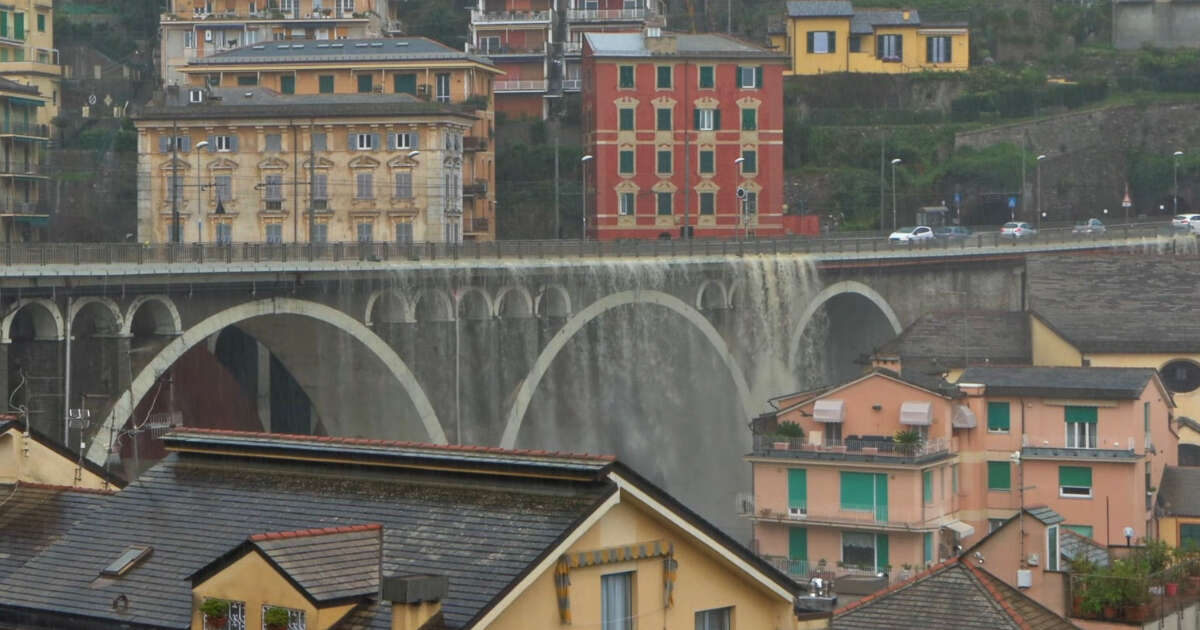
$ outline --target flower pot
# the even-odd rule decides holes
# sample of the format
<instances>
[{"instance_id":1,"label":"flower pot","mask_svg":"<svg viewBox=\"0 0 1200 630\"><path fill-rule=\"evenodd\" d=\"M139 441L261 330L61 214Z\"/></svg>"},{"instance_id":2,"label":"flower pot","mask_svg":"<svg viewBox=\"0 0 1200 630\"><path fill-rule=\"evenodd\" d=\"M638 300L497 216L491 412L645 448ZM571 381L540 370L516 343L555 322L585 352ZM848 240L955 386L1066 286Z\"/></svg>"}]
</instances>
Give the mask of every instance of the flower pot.
<instances>
[{"instance_id":1,"label":"flower pot","mask_svg":"<svg viewBox=\"0 0 1200 630\"><path fill-rule=\"evenodd\" d=\"M227 617L224 616L220 617L213 617L205 616L205 627L209 630L223 630L227 624Z\"/></svg>"},{"instance_id":2,"label":"flower pot","mask_svg":"<svg viewBox=\"0 0 1200 630\"><path fill-rule=\"evenodd\" d=\"M1102 615L1104 619L1108 620L1115 619L1117 615L1117 609L1113 606L1107 605L1102 608Z\"/></svg>"},{"instance_id":3,"label":"flower pot","mask_svg":"<svg viewBox=\"0 0 1200 630\"><path fill-rule=\"evenodd\" d=\"M1127 607L1124 611L1124 617L1126 621L1143 622L1149 617L1149 605L1145 603Z\"/></svg>"},{"instance_id":4,"label":"flower pot","mask_svg":"<svg viewBox=\"0 0 1200 630\"><path fill-rule=\"evenodd\" d=\"M773 450L789 450L789 442L785 441L777 441L772 443Z\"/></svg>"},{"instance_id":5,"label":"flower pot","mask_svg":"<svg viewBox=\"0 0 1200 630\"><path fill-rule=\"evenodd\" d=\"M1194 593L1200 593L1200 576L1188 576L1188 583L1190 590Z\"/></svg>"},{"instance_id":6,"label":"flower pot","mask_svg":"<svg viewBox=\"0 0 1200 630\"><path fill-rule=\"evenodd\" d=\"M1083 613L1082 607L1083 599L1082 595L1074 595L1072 602L1072 617L1081 617Z\"/></svg>"},{"instance_id":7,"label":"flower pot","mask_svg":"<svg viewBox=\"0 0 1200 630\"><path fill-rule=\"evenodd\" d=\"M1170 582L1165 584L1165 590L1167 596L1178 596L1178 584Z\"/></svg>"}]
</instances>

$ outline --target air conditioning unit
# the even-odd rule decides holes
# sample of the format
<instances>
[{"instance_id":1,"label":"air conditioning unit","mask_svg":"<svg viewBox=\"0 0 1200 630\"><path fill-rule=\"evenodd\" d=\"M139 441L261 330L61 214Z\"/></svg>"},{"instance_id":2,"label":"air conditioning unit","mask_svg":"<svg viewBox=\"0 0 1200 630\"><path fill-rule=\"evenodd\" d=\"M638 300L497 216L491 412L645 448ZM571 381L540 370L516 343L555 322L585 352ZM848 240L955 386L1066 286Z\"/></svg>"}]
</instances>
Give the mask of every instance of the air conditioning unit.
<instances>
[{"instance_id":1,"label":"air conditioning unit","mask_svg":"<svg viewBox=\"0 0 1200 630\"><path fill-rule=\"evenodd\" d=\"M802 507L788 507L788 517L791 519L805 519L807 515L806 508Z\"/></svg>"}]
</instances>

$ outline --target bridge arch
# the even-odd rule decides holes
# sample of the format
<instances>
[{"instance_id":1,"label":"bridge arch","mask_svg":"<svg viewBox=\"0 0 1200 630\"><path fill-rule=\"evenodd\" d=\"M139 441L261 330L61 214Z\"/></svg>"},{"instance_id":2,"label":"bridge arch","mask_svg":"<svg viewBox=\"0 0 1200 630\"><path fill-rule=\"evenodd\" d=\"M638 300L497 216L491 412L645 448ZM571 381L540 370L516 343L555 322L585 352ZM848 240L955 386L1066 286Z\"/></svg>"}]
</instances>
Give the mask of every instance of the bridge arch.
<instances>
[{"instance_id":1,"label":"bridge arch","mask_svg":"<svg viewBox=\"0 0 1200 630\"><path fill-rule=\"evenodd\" d=\"M800 345L805 331L818 311L831 300L839 296L852 295L860 296L874 304L886 319L894 334L899 334L904 330L900 320L884 297L868 285L855 281L841 281L822 289L808 304L790 334L788 364L795 367Z\"/></svg>"},{"instance_id":2,"label":"bridge arch","mask_svg":"<svg viewBox=\"0 0 1200 630\"><path fill-rule=\"evenodd\" d=\"M569 292L560 284L549 284L541 288L534 302L534 311L537 317L542 318L549 317L568 318L572 312L572 306Z\"/></svg>"},{"instance_id":3,"label":"bridge arch","mask_svg":"<svg viewBox=\"0 0 1200 630\"><path fill-rule=\"evenodd\" d=\"M369 296L365 307L364 320L365 326L372 327L376 322L393 323L411 323L410 313L411 309L407 301L400 291L393 289L377 290Z\"/></svg>"},{"instance_id":4,"label":"bridge arch","mask_svg":"<svg viewBox=\"0 0 1200 630\"><path fill-rule=\"evenodd\" d=\"M95 334L106 335L112 335L119 334L124 328L124 317L121 311L114 301L108 298L92 296L78 299L71 302L67 318L66 329L72 332L77 318L86 311L91 314L94 325Z\"/></svg>"},{"instance_id":5,"label":"bridge arch","mask_svg":"<svg viewBox=\"0 0 1200 630\"><path fill-rule=\"evenodd\" d=\"M453 321L455 317L455 301L449 293L439 289L430 288L419 291L410 301L411 313L411 320L418 322L443 321Z\"/></svg>"},{"instance_id":6,"label":"bridge arch","mask_svg":"<svg viewBox=\"0 0 1200 630\"><path fill-rule=\"evenodd\" d=\"M506 286L499 291L495 300L495 316L502 319L525 318L532 317L534 310L534 301L528 290L519 286Z\"/></svg>"},{"instance_id":7,"label":"bridge arch","mask_svg":"<svg viewBox=\"0 0 1200 630\"><path fill-rule=\"evenodd\" d=\"M666 308L680 315L700 331L718 353L733 379L745 418L753 416L750 392L744 375L720 334L702 314L681 299L666 293L650 290L616 292L597 300L573 316L559 329L539 355L518 390L508 417L500 446L506 448L514 448L527 409L540 382L563 347L587 324L609 310L628 304L647 304Z\"/></svg>"},{"instance_id":8,"label":"bridge arch","mask_svg":"<svg viewBox=\"0 0 1200 630\"><path fill-rule=\"evenodd\" d=\"M494 307L491 299L485 291L477 287L465 287L455 293L456 309L455 314L457 318L465 320L481 320L490 319L494 312Z\"/></svg>"},{"instance_id":9,"label":"bridge arch","mask_svg":"<svg viewBox=\"0 0 1200 630\"><path fill-rule=\"evenodd\" d=\"M138 373L129 390L122 394L95 435L87 453L90 460L100 462L107 456L111 429L124 424L145 395L152 389L159 376L170 367L190 349L226 327L255 317L271 315L295 315L307 317L327 323L352 336L384 363L409 396L432 443L445 444L447 440L436 413L412 371L392 348L362 323L337 309L322 304L291 298L270 298L237 305L208 317L189 328L169 343Z\"/></svg>"},{"instance_id":10,"label":"bridge arch","mask_svg":"<svg viewBox=\"0 0 1200 630\"><path fill-rule=\"evenodd\" d=\"M35 340L43 341L48 340L62 340L64 336L65 325L61 311L53 301L45 298L24 298L18 300L10 306L0 325L0 343L11 343L11 332L14 321L21 312L28 308L28 312L31 317L34 330Z\"/></svg>"},{"instance_id":11,"label":"bridge arch","mask_svg":"<svg viewBox=\"0 0 1200 630\"><path fill-rule=\"evenodd\" d=\"M169 297L162 295L143 295L134 299L127 310L123 322L122 334L127 336L132 334L135 319L143 307L148 308L147 313L151 317L154 328L154 334L165 335L179 335L182 331L182 321L177 308L173 301Z\"/></svg>"},{"instance_id":12,"label":"bridge arch","mask_svg":"<svg viewBox=\"0 0 1200 630\"><path fill-rule=\"evenodd\" d=\"M708 310L724 309L729 307L730 303L729 293L723 283L711 279L705 281L699 285L696 295L696 309L701 311Z\"/></svg>"}]
</instances>

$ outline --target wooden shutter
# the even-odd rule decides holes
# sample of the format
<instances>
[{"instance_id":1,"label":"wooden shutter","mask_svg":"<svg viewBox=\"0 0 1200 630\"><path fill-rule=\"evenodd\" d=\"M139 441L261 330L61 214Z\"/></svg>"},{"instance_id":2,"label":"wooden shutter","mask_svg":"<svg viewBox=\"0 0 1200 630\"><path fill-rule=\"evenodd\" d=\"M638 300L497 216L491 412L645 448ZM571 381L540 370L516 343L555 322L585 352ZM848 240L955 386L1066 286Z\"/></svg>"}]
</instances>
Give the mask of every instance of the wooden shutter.
<instances>
[{"instance_id":1,"label":"wooden shutter","mask_svg":"<svg viewBox=\"0 0 1200 630\"><path fill-rule=\"evenodd\" d=\"M190 136L179 136L179 150L185 153L190 152Z\"/></svg>"},{"instance_id":2,"label":"wooden shutter","mask_svg":"<svg viewBox=\"0 0 1200 630\"><path fill-rule=\"evenodd\" d=\"M713 130L721 130L721 111L718 107L718 109L714 109L713 116Z\"/></svg>"},{"instance_id":3,"label":"wooden shutter","mask_svg":"<svg viewBox=\"0 0 1200 630\"><path fill-rule=\"evenodd\" d=\"M806 473L806 469L788 469L788 494L789 500L788 504L789 508L806 508L807 504L807 494Z\"/></svg>"},{"instance_id":4,"label":"wooden shutter","mask_svg":"<svg viewBox=\"0 0 1200 630\"><path fill-rule=\"evenodd\" d=\"M927 37L925 41L926 41L926 63L932 63L934 58L934 37Z\"/></svg>"},{"instance_id":5,"label":"wooden shutter","mask_svg":"<svg viewBox=\"0 0 1200 630\"><path fill-rule=\"evenodd\" d=\"M742 66L735 66L735 86L740 89L742 86L741 78L742 78Z\"/></svg>"},{"instance_id":6,"label":"wooden shutter","mask_svg":"<svg viewBox=\"0 0 1200 630\"><path fill-rule=\"evenodd\" d=\"M160 153L166 153L170 151L170 140L169 136L160 136L159 141Z\"/></svg>"},{"instance_id":7,"label":"wooden shutter","mask_svg":"<svg viewBox=\"0 0 1200 630\"><path fill-rule=\"evenodd\" d=\"M239 136L235 133L231 133L229 137L230 139L230 148L229 146L231 152L238 152L239 140Z\"/></svg>"},{"instance_id":8,"label":"wooden shutter","mask_svg":"<svg viewBox=\"0 0 1200 630\"><path fill-rule=\"evenodd\" d=\"M701 126L700 116L701 116L699 108L695 108L693 114L694 112L694 129L699 130Z\"/></svg>"},{"instance_id":9,"label":"wooden shutter","mask_svg":"<svg viewBox=\"0 0 1200 630\"><path fill-rule=\"evenodd\" d=\"M883 45L884 37L881 35L877 35L875 43L875 55L877 59L883 59Z\"/></svg>"},{"instance_id":10,"label":"wooden shutter","mask_svg":"<svg viewBox=\"0 0 1200 630\"><path fill-rule=\"evenodd\" d=\"M410 142L410 149L415 150L420 149L420 134L416 131L412 131L409 138Z\"/></svg>"},{"instance_id":11,"label":"wooden shutter","mask_svg":"<svg viewBox=\"0 0 1200 630\"><path fill-rule=\"evenodd\" d=\"M381 135L378 133L371 133L372 143L372 150L379 150L381 147Z\"/></svg>"},{"instance_id":12,"label":"wooden shutter","mask_svg":"<svg viewBox=\"0 0 1200 630\"><path fill-rule=\"evenodd\" d=\"M347 144L348 150L352 152L357 150L357 134L351 131L352 132L347 132Z\"/></svg>"},{"instance_id":13,"label":"wooden shutter","mask_svg":"<svg viewBox=\"0 0 1200 630\"><path fill-rule=\"evenodd\" d=\"M896 35L896 58L899 60L903 60L903 35Z\"/></svg>"},{"instance_id":14,"label":"wooden shutter","mask_svg":"<svg viewBox=\"0 0 1200 630\"><path fill-rule=\"evenodd\" d=\"M763 86L763 68L760 66L754 68L755 83L755 87L761 89Z\"/></svg>"},{"instance_id":15,"label":"wooden shutter","mask_svg":"<svg viewBox=\"0 0 1200 630\"><path fill-rule=\"evenodd\" d=\"M807 52L811 54L814 52L814 32L810 31L806 33L807 39Z\"/></svg>"},{"instance_id":16,"label":"wooden shutter","mask_svg":"<svg viewBox=\"0 0 1200 630\"><path fill-rule=\"evenodd\" d=\"M208 146L207 144L207 149L210 154L216 151L216 135L208 135L207 138Z\"/></svg>"},{"instance_id":17,"label":"wooden shutter","mask_svg":"<svg viewBox=\"0 0 1200 630\"><path fill-rule=\"evenodd\" d=\"M828 45L828 49L830 53L835 53L837 48L836 41L836 32L829 32L827 41Z\"/></svg>"}]
</instances>

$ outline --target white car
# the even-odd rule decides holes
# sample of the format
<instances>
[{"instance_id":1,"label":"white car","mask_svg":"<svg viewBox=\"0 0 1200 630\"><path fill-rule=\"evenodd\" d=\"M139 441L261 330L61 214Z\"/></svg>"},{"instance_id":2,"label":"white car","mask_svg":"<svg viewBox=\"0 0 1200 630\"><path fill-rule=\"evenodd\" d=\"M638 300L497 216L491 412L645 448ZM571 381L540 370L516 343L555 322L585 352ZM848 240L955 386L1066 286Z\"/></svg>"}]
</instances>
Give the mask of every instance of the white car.
<instances>
[{"instance_id":1,"label":"white car","mask_svg":"<svg viewBox=\"0 0 1200 630\"><path fill-rule=\"evenodd\" d=\"M927 240L933 239L935 235L931 227L924 226L918 226L914 227L904 227L897 230L889 236L890 243L903 243L912 241Z\"/></svg>"},{"instance_id":2,"label":"white car","mask_svg":"<svg viewBox=\"0 0 1200 630\"><path fill-rule=\"evenodd\" d=\"M1178 214L1173 217L1172 222L1172 228L1183 230L1194 229L1196 228L1196 224L1200 224L1200 214Z\"/></svg>"},{"instance_id":3,"label":"white car","mask_svg":"<svg viewBox=\"0 0 1200 630\"><path fill-rule=\"evenodd\" d=\"M1003 225L999 236L1009 238L1021 238L1033 236L1037 235L1037 230L1029 224L1025 222L1008 222Z\"/></svg>"}]
</instances>

